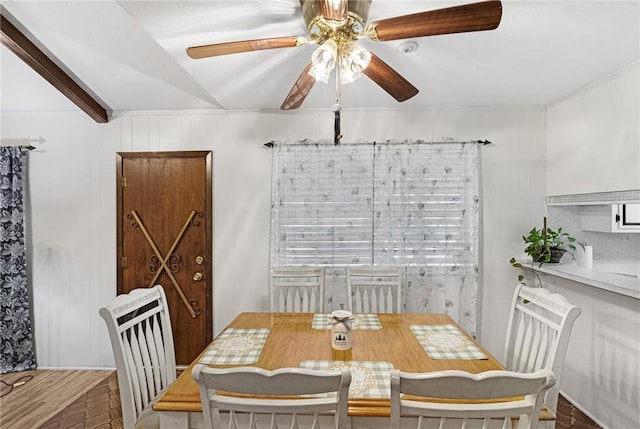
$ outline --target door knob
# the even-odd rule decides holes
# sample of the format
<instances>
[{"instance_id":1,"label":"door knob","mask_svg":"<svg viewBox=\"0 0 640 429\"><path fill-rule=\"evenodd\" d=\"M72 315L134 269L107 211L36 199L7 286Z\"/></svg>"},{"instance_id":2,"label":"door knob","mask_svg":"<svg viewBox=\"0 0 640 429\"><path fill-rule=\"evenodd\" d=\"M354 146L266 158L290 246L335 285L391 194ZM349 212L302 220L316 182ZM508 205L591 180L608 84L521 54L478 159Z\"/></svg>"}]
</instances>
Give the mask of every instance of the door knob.
<instances>
[{"instance_id":1,"label":"door knob","mask_svg":"<svg viewBox=\"0 0 640 429\"><path fill-rule=\"evenodd\" d=\"M202 273L200 272L196 272L193 276L193 280L196 281L200 281L203 277Z\"/></svg>"}]
</instances>

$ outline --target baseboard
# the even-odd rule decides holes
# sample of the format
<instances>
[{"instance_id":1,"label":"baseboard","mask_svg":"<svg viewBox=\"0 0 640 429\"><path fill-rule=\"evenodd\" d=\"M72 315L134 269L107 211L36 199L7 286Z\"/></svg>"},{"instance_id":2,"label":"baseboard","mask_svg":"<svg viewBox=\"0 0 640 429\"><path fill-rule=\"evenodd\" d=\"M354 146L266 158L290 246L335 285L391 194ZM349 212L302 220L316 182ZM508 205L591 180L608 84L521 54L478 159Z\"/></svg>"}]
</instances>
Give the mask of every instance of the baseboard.
<instances>
[{"instance_id":1,"label":"baseboard","mask_svg":"<svg viewBox=\"0 0 640 429\"><path fill-rule=\"evenodd\" d=\"M560 390L560 394L563 396L572 404L579 410L596 423L604 429L610 429L589 412L582 407L579 403L572 398L572 397L562 390Z\"/></svg>"}]
</instances>

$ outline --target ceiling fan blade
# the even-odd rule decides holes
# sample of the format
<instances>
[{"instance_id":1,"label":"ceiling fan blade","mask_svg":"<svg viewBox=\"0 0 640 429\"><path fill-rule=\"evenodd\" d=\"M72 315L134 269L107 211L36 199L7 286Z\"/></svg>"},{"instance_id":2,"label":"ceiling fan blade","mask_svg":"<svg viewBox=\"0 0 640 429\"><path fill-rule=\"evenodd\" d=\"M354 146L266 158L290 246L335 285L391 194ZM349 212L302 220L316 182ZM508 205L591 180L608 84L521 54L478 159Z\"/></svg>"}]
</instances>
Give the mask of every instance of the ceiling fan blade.
<instances>
[{"instance_id":1,"label":"ceiling fan blade","mask_svg":"<svg viewBox=\"0 0 640 429\"><path fill-rule=\"evenodd\" d=\"M390 18L371 23L366 32L372 40L386 41L436 35L478 31L491 30L497 28L501 20L502 12L501 0L493 0L457 6Z\"/></svg>"},{"instance_id":2,"label":"ceiling fan blade","mask_svg":"<svg viewBox=\"0 0 640 429\"><path fill-rule=\"evenodd\" d=\"M397 101L402 102L416 95L419 91L413 85L387 64L373 53L371 53L371 60L369 64L362 72L367 76L397 100Z\"/></svg>"},{"instance_id":3,"label":"ceiling fan blade","mask_svg":"<svg viewBox=\"0 0 640 429\"><path fill-rule=\"evenodd\" d=\"M347 19L348 15L347 13L348 9L348 0L320 0L318 4L318 10L321 16L325 19L335 21L343 21Z\"/></svg>"},{"instance_id":4,"label":"ceiling fan blade","mask_svg":"<svg viewBox=\"0 0 640 429\"><path fill-rule=\"evenodd\" d=\"M284 37L239 41L205 45L187 48L187 54L192 58L197 59L216 56L262 50L271 49L293 47L300 46L308 42L302 37L292 37Z\"/></svg>"},{"instance_id":5,"label":"ceiling fan blade","mask_svg":"<svg viewBox=\"0 0 640 429\"><path fill-rule=\"evenodd\" d=\"M299 108L311 90L317 80L308 73L312 66L312 63L309 63L302 72L279 109L284 110L290 110Z\"/></svg>"}]
</instances>

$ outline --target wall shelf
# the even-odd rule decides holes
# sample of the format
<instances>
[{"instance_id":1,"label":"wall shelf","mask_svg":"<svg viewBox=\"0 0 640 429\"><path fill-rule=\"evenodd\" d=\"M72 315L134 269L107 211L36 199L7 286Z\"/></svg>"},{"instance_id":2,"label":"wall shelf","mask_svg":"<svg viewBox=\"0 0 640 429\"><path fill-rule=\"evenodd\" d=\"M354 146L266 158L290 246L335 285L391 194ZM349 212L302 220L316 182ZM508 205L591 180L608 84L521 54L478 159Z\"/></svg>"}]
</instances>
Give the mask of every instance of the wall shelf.
<instances>
[{"instance_id":1,"label":"wall shelf","mask_svg":"<svg viewBox=\"0 0 640 429\"><path fill-rule=\"evenodd\" d=\"M532 267L531 261L519 261L523 268L581 283L638 299L640 299L640 279L635 277L611 273L589 269L573 264L543 264L541 267L535 262Z\"/></svg>"}]
</instances>

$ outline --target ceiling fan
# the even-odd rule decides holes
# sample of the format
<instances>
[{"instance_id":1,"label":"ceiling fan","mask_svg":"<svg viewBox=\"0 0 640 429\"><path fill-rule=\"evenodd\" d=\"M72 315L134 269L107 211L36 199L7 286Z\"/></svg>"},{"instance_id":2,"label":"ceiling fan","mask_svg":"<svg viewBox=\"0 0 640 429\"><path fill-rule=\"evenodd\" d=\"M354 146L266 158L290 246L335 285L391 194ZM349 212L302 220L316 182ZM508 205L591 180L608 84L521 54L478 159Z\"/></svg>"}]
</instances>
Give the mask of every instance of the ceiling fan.
<instances>
[{"instance_id":1,"label":"ceiling fan","mask_svg":"<svg viewBox=\"0 0 640 429\"><path fill-rule=\"evenodd\" d=\"M363 37L376 41L387 41L447 34L489 30L497 28L501 20L502 10L501 0L493 0L450 7L384 19L366 24L371 0L299 0L309 37L293 36L248 40L189 47L186 54L195 59L246 52L270 49L296 47L311 43L319 44L312 56L312 60L301 73L280 108L284 111L300 107L318 79L327 83L329 75L335 67L337 75L336 83L339 95L340 84L352 81L364 74L400 102L404 101L416 95L418 90L390 66L374 54L358 46L355 42Z\"/></svg>"}]
</instances>

